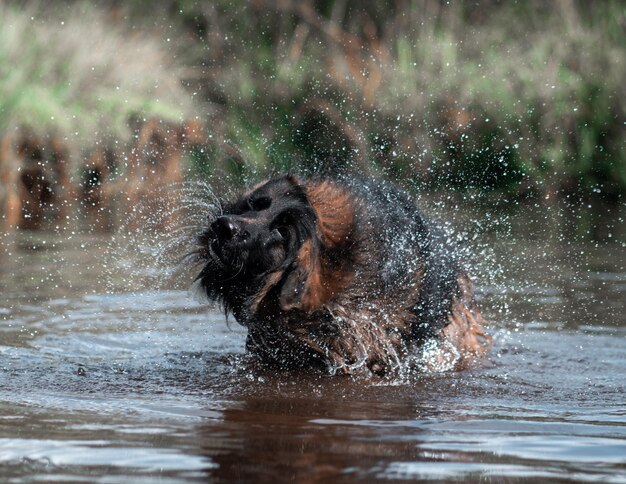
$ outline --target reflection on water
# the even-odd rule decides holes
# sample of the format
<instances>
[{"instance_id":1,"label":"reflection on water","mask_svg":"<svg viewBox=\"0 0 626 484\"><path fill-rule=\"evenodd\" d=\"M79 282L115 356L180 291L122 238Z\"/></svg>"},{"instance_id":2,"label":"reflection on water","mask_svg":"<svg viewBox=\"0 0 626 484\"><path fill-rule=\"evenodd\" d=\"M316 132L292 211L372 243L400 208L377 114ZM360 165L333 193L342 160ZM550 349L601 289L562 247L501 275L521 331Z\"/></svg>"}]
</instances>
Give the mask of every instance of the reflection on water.
<instances>
[{"instance_id":1,"label":"reflection on water","mask_svg":"<svg viewBox=\"0 0 626 484\"><path fill-rule=\"evenodd\" d=\"M618 216L609 223L592 222L591 240L582 243L577 229L557 220L555 233L538 229L539 217L500 214L485 230L475 224L477 239L486 247L480 298L493 323L495 346L489 367L462 373L424 375L400 382L373 381L368 384L346 378L267 373L253 368L244 353L244 331L215 310L197 305L184 290L147 288L138 281L133 293L103 237L35 235L23 234L3 239L0 259L0 401L0 481L67 480L121 482L158 477L165 482L292 479L305 482L317 480L546 478L626 482L626 315L626 254Z\"/></svg>"}]
</instances>

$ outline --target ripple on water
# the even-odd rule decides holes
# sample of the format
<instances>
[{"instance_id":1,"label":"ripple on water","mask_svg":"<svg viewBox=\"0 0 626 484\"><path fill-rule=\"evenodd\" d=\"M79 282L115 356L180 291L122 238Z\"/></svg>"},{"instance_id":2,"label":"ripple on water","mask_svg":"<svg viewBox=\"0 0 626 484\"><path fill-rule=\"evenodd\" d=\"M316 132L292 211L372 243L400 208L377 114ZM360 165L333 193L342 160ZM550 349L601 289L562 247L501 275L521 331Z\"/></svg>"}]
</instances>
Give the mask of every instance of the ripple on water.
<instances>
[{"instance_id":1,"label":"ripple on water","mask_svg":"<svg viewBox=\"0 0 626 484\"><path fill-rule=\"evenodd\" d=\"M87 468L92 466L111 467L116 467L124 469L139 469L150 473L162 471L188 471L206 469L214 466L208 458L201 456L187 455L183 452L171 449L114 446L114 442L94 440L75 440L21 439L14 438L8 439L0 438L0 462L7 464L29 461L44 462L48 465L59 467L82 467Z\"/></svg>"}]
</instances>

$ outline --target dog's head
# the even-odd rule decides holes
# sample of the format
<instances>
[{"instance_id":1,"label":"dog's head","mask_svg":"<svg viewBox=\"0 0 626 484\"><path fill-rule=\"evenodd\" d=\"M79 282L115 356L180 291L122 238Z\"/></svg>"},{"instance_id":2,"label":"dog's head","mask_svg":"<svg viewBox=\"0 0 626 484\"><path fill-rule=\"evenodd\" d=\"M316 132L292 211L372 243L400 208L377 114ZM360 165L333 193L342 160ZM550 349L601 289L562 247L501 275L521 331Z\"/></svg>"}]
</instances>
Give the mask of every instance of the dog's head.
<instances>
[{"instance_id":1,"label":"dog's head","mask_svg":"<svg viewBox=\"0 0 626 484\"><path fill-rule=\"evenodd\" d=\"M208 227L199 238L200 249L207 263L197 280L210 299L221 301L243 323L263 306L282 311L293 310L314 311L327 302L344 286L350 275L346 268L350 261L337 255L349 245L354 220L354 204L347 192L332 182L303 182L290 174L261 183L236 201L223 204L221 213L210 215Z\"/></svg>"}]
</instances>

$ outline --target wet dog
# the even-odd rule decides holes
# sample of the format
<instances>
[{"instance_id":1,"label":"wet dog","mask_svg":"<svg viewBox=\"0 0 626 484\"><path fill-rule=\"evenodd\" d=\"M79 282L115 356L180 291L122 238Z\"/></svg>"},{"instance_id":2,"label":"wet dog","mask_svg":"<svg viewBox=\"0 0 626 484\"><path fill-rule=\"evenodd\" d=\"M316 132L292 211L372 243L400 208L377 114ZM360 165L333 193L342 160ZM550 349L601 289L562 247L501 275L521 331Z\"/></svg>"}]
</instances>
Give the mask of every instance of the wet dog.
<instances>
[{"instance_id":1,"label":"wet dog","mask_svg":"<svg viewBox=\"0 0 626 484\"><path fill-rule=\"evenodd\" d=\"M435 341L448 347L454 355L454 364L458 366L484 355L491 343L483 328L484 320L475 303L470 278L457 259L457 251L444 231L423 219L412 199L389 183L298 178L287 175L263 182L235 201L222 204L220 213L210 214L207 228L198 238L198 254L205 264L195 283L212 301L217 301L248 330L247 349L263 363L281 368L316 368L326 372L352 374L366 372L381 375L397 372L407 357Z\"/></svg>"}]
</instances>

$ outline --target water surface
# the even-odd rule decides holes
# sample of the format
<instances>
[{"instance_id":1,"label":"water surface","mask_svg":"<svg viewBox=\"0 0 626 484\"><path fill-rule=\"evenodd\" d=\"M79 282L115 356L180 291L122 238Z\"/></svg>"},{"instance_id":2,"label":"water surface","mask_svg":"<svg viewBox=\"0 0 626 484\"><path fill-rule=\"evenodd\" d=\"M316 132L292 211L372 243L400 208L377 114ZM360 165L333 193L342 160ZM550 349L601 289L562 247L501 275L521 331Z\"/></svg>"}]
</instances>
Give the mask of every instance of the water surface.
<instances>
[{"instance_id":1,"label":"water surface","mask_svg":"<svg viewBox=\"0 0 626 484\"><path fill-rule=\"evenodd\" d=\"M626 482L626 250L605 223L603 236L579 237L571 228L546 232L546 218L507 218L504 232L496 224L479 235L480 243L487 247L479 293L485 312L493 322L494 348L488 366L461 373L424 374L399 381L364 381L351 378L272 373L252 369L244 353L245 331L218 311L198 304L182 289L130 288L109 252L110 237L21 233L1 240L0 263L0 482L70 481L75 482L172 482L254 480L338 481L471 479L494 480L538 479Z\"/></svg>"}]
</instances>

